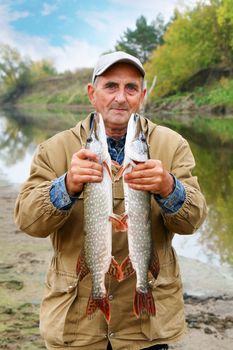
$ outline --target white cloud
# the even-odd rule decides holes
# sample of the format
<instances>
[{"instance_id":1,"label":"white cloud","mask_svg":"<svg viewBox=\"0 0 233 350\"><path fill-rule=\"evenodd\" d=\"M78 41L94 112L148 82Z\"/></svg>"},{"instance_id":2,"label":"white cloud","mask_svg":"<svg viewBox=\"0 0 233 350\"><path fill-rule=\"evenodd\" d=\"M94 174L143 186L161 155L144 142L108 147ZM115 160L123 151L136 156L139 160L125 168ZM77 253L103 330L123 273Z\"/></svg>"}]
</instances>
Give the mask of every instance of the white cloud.
<instances>
[{"instance_id":1,"label":"white cloud","mask_svg":"<svg viewBox=\"0 0 233 350\"><path fill-rule=\"evenodd\" d=\"M31 14L27 11L9 11L9 9L7 5L5 4L0 4L0 20L1 26L6 20L9 22L13 22L18 20L18 19L27 17Z\"/></svg>"},{"instance_id":2,"label":"white cloud","mask_svg":"<svg viewBox=\"0 0 233 350\"><path fill-rule=\"evenodd\" d=\"M42 12L41 12L43 16L47 16L56 11L57 10L57 6L56 4L52 5L49 4L45 2L44 4L43 2L43 5Z\"/></svg>"},{"instance_id":3,"label":"white cloud","mask_svg":"<svg viewBox=\"0 0 233 350\"><path fill-rule=\"evenodd\" d=\"M0 5L1 40L0 41L13 47L19 50L19 51L23 57L29 57L33 60L40 60L47 57L53 61L58 71L73 70L83 67L93 67L98 57L104 50L104 48L91 45L85 41L75 40L70 37L65 37L65 44L61 47L50 45L47 39L37 36L32 36L29 34L21 33L14 30L10 23L10 20L12 13L6 5Z\"/></svg>"},{"instance_id":4,"label":"white cloud","mask_svg":"<svg viewBox=\"0 0 233 350\"><path fill-rule=\"evenodd\" d=\"M23 12L14 11L16 12L12 12L11 15L10 21L13 22L13 21L17 21L18 19L27 17L31 14L27 11L21 11Z\"/></svg>"},{"instance_id":5,"label":"white cloud","mask_svg":"<svg viewBox=\"0 0 233 350\"><path fill-rule=\"evenodd\" d=\"M63 71L69 68L71 70L83 67L93 67L96 62L99 55L103 52L103 48L91 45L85 41L76 40L72 38L67 37L65 45L62 48L56 49L53 53L51 49L51 54L55 53L53 57L54 58L56 66L59 71Z\"/></svg>"}]
</instances>

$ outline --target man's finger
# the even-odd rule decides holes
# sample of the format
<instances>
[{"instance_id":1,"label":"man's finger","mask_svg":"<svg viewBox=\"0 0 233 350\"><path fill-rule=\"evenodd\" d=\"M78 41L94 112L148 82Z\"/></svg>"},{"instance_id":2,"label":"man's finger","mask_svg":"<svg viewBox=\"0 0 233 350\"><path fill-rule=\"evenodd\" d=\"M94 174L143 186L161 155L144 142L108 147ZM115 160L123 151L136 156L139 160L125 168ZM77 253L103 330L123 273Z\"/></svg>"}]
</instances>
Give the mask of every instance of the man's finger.
<instances>
[{"instance_id":1,"label":"man's finger","mask_svg":"<svg viewBox=\"0 0 233 350\"><path fill-rule=\"evenodd\" d=\"M151 177L159 176L164 172L160 171L155 171L154 167L149 169L144 169L143 171L141 170L135 171L133 170L132 172L125 174L125 176L124 178L126 182L131 180L134 179L150 178Z\"/></svg>"},{"instance_id":2,"label":"man's finger","mask_svg":"<svg viewBox=\"0 0 233 350\"><path fill-rule=\"evenodd\" d=\"M81 170L81 168L89 169L93 169L98 171L102 173L103 169L103 166L95 161L85 160L87 159L83 160L82 161L78 166L79 166Z\"/></svg>"},{"instance_id":3,"label":"man's finger","mask_svg":"<svg viewBox=\"0 0 233 350\"><path fill-rule=\"evenodd\" d=\"M79 158L84 160L87 159L97 162L98 161L98 157L97 154L87 149L82 149L76 153L75 156Z\"/></svg>"},{"instance_id":4,"label":"man's finger","mask_svg":"<svg viewBox=\"0 0 233 350\"><path fill-rule=\"evenodd\" d=\"M102 168L101 170L88 167L83 167L79 169L79 175L82 176L88 175L89 177L89 175L94 176L102 177Z\"/></svg>"},{"instance_id":5,"label":"man's finger","mask_svg":"<svg viewBox=\"0 0 233 350\"><path fill-rule=\"evenodd\" d=\"M144 177L140 178L136 177L138 178L131 179L127 181L125 181L129 184L127 185L134 184L141 184L152 185L156 185L161 183L161 177L153 178L155 177Z\"/></svg>"},{"instance_id":6,"label":"man's finger","mask_svg":"<svg viewBox=\"0 0 233 350\"><path fill-rule=\"evenodd\" d=\"M83 184L96 182L100 182L102 181L102 177L101 176L89 175L77 175L73 177L73 182L79 184Z\"/></svg>"}]
</instances>

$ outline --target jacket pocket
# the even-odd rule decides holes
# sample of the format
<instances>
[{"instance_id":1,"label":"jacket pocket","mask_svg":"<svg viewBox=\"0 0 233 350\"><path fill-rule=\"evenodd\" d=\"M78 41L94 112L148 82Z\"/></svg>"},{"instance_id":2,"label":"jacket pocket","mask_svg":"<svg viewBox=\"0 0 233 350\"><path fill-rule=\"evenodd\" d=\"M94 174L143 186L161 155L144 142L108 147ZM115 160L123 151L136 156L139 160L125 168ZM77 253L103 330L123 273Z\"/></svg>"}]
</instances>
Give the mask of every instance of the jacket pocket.
<instances>
[{"instance_id":1,"label":"jacket pocket","mask_svg":"<svg viewBox=\"0 0 233 350\"><path fill-rule=\"evenodd\" d=\"M185 328L184 305L181 279L177 259L175 255L173 260L161 265L159 275L156 281L152 277L149 282L151 286L156 308L156 317L142 318L141 323L141 330L148 340L152 340L157 339L165 342L177 338L184 332Z\"/></svg>"},{"instance_id":2,"label":"jacket pocket","mask_svg":"<svg viewBox=\"0 0 233 350\"><path fill-rule=\"evenodd\" d=\"M48 272L45 287L44 297L41 304L40 315L40 331L43 338L52 345L65 345L71 342L76 338L78 318L77 315L77 289L78 281L76 276L68 273L50 269Z\"/></svg>"}]
</instances>

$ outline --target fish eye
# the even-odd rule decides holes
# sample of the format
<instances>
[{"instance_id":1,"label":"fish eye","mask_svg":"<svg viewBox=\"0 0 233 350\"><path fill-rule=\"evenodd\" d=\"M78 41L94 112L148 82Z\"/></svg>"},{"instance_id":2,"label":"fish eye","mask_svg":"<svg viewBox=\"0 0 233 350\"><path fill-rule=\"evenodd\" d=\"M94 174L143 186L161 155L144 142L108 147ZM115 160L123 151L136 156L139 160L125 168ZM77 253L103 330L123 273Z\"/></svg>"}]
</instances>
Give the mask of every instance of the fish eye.
<instances>
[{"instance_id":1,"label":"fish eye","mask_svg":"<svg viewBox=\"0 0 233 350\"><path fill-rule=\"evenodd\" d=\"M142 142L146 142L146 138L144 133L142 132L141 131L139 138Z\"/></svg>"},{"instance_id":2,"label":"fish eye","mask_svg":"<svg viewBox=\"0 0 233 350\"><path fill-rule=\"evenodd\" d=\"M88 137L86 142L89 143L93 141L93 139L90 135L90 137Z\"/></svg>"},{"instance_id":3,"label":"fish eye","mask_svg":"<svg viewBox=\"0 0 233 350\"><path fill-rule=\"evenodd\" d=\"M144 142L146 142L146 139L144 135L141 136L141 141Z\"/></svg>"}]
</instances>

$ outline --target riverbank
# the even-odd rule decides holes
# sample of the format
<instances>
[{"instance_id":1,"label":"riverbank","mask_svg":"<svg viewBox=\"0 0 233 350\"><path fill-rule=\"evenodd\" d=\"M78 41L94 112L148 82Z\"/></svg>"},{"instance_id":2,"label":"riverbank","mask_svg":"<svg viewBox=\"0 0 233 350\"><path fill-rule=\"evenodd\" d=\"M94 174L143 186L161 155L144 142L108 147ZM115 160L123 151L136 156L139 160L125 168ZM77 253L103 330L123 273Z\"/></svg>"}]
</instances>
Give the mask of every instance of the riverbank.
<instances>
[{"instance_id":1,"label":"riverbank","mask_svg":"<svg viewBox=\"0 0 233 350\"><path fill-rule=\"evenodd\" d=\"M27 236L18 230L13 223L13 210L18 188L6 183L0 183L0 192L1 221L0 230L0 345L0 349L15 350L34 350L45 349L43 342L39 335L38 327L39 323L38 318L40 299L42 295L44 278L51 254L49 239L38 239ZM188 333L184 341L171 347L174 350L195 350L199 349L218 350L231 350L233 339L233 278L226 271L213 266L204 264L196 260L180 257L180 262L184 287L185 309L188 328Z\"/></svg>"},{"instance_id":2,"label":"riverbank","mask_svg":"<svg viewBox=\"0 0 233 350\"><path fill-rule=\"evenodd\" d=\"M182 96L178 95L174 95L170 97L164 98L159 99L152 102L147 106L147 111L151 113L171 113L175 114L180 113L184 115L209 115L222 116L222 117L233 114L233 105L219 100L215 102L208 99L207 95L205 101L203 98L202 102L199 102L199 98L197 94L193 93L190 93Z\"/></svg>"},{"instance_id":3,"label":"riverbank","mask_svg":"<svg viewBox=\"0 0 233 350\"><path fill-rule=\"evenodd\" d=\"M198 72L199 78L191 77L181 89L167 96L158 96L158 91L157 86L146 96L144 109L151 113L178 113L208 115L206 114L224 115L233 114L233 81L232 77L219 74L206 75L206 72ZM15 89L14 93L9 91L0 96L0 103L3 107L7 105L14 106L18 108L27 108L28 110L43 106L48 109L52 109L61 110L63 109L76 111L79 105L90 110L90 103L87 93L87 86L91 79L92 69L84 69L73 73L49 77L36 81L29 86L22 89Z\"/></svg>"}]
</instances>

